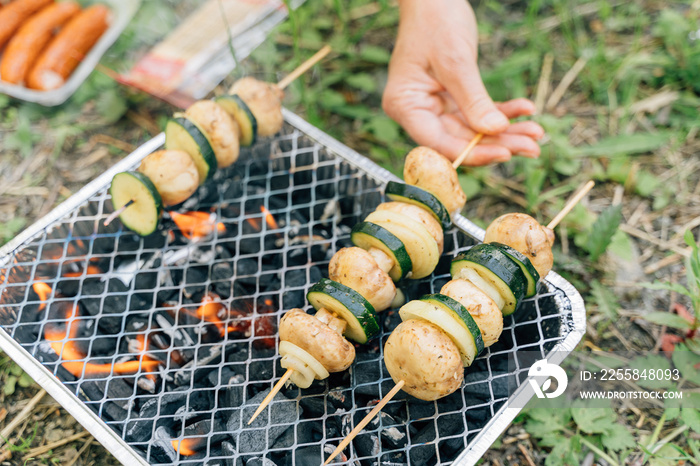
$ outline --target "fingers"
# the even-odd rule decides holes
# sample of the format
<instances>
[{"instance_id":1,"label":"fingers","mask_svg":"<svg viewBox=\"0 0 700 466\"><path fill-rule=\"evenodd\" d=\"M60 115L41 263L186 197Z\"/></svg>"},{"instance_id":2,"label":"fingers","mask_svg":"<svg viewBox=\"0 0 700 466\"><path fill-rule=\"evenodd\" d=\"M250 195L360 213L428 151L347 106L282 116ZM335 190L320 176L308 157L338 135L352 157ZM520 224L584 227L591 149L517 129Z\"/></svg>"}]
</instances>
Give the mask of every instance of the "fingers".
<instances>
[{"instance_id":1,"label":"fingers","mask_svg":"<svg viewBox=\"0 0 700 466\"><path fill-rule=\"evenodd\" d=\"M523 116L529 116L534 114L536 110L534 103L528 99L522 98L515 99L504 102L496 103L496 107L510 119L517 118Z\"/></svg>"},{"instance_id":2,"label":"fingers","mask_svg":"<svg viewBox=\"0 0 700 466\"><path fill-rule=\"evenodd\" d=\"M505 130L510 124L505 114L498 109L488 94L482 82L476 62L476 57L467 52L469 45L465 43L460 54L455 54L453 49L432 60L436 78L454 98L470 127L476 131L488 134L497 134Z\"/></svg>"},{"instance_id":3,"label":"fingers","mask_svg":"<svg viewBox=\"0 0 700 466\"><path fill-rule=\"evenodd\" d=\"M524 121L511 124L505 133L514 134L519 134L530 137L535 140L539 140L544 136L545 132L543 128L538 123L531 121Z\"/></svg>"},{"instance_id":4,"label":"fingers","mask_svg":"<svg viewBox=\"0 0 700 466\"><path fill-rule=\"evenodd\" d=\"M506 148L512 155L521 155L530 158L535 158L539 157L541 150L539 145L530 137L524 135L518 134L503 133L497 136L490 136L484 137L482 141L486 145L497 145Z\"/></svg>"}]
</instances>

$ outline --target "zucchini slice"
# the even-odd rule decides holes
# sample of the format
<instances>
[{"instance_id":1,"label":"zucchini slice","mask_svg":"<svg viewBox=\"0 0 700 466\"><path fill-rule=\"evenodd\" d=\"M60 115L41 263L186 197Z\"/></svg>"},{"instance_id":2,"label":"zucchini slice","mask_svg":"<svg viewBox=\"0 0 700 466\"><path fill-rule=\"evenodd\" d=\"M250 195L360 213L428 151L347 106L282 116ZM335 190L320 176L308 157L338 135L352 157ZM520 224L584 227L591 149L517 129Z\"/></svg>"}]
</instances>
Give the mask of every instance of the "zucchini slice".
<instances>
[{"instance_id":1,"label":"zucchini slice","mask_svg":"<svg viewBox=\"0 0 700 466\"><path fill-rule=\"evenodd\" d=\"M215 98L215 102L231 115L238 124L241 130L240 145L246 147L253 145L257 139L257 121L251 110L239 96L235 95L226 95Z\"/></svg>"},{"instance_id":2,"label":"zucchini slice","mask_svg":"<svg viewBox=\"0 0 700 466\"><path fill-rule=\"evenodd\" d=\"M353 227L351 234L351 240L357 246L363 249L368 250L374 247L384 252L394 261L394 265L388 273L393 281L397 282L406 276L412 269L412 262L410 257L403 242L392 233L382 226L367 222L360 222Z\"/></svg>"},{"instance_id":3,"label":"zucchini slice","mask_svg":"<svg viewBox=\"0 0 700 466\"><path fill-rule=\"evenodd\" d=\"M437 197L425 190L416 186L398 182L389 181L385 189L385 193L387 197L393 201L403 202L419 206L433 215L441 224L444 229L448 229L451 225L451 220L450 215L446 208Z\"/></svg>"},{"instance_id":4,"label":"zucchini slice","mask_svg":"<svg viewBox=\"0 0 700 466\"><path fill-rule=\"evenodd\" d=\"M505 300L505 304L502 310L503 315L509 315L515 312L527 289L528 281L517 263L504 253L496 246L489 244L479 244L459 255L452 261L450 271L453 278L463 278L462 270L466 268L475 270L482 278L491 283L498 289L499 293Z\"/></svg>"},{"instance_id":5,"label":"zucchini slice","mask_svg":"<svg viewBox=\"0 0 700 466\"><path fill-rule=\"evenodd\" d=\"M513 248L502 243L493 242L488 244L490 244L500 248L504 254L511 258L522 270L528 282L528 285L525 297L529 298L536 295L537 291L537 284L540 278L539 274L529 259L525 255Z\"/></svg>"},{"instance_id":6,"label":"zucchini slice","mask_svg":"<svg viewBox=\"0 0 700 466\"><path fill-rule=\"evenodd\" d=\"M307 294L308 301L317 311L324 308L330 312L334 313L347 322L347 326L344 336L360 344L366 343L372 337L378 333L379 329L374 308L367 300L354 290L337 282L325 278L312 286Z\"/></svg>"},{"instance_id":7,"label":"zucchini slice","mask_svg":"<svg viewBox=\"0 0 700 466\"><path fill-rule=\"evenodd\" d=\"M501 295L497 287L489 281L481 277L481 275L474 269L466 267L461 270L459 278L469 281L492 299L498 308L501 312L505 306L505 300Z\"/></svg>"},{"instance_id":8,"label":"zucchini slice","mask_svg":"<svg viewBox=\"0 0 700 466\"><path fill-rule=\"evenodd\" d=\"M436 241L423 224L405 215L385 210L379 210L370 214L365 220L383 227L392 233L403 242L412 262L412 274L410 278L417 279L429 276L434 270L438 263L440 256L439 249Z\"/></svg>"},{"instance_id":9,"label":"zucchini slice","mask_svg":"<svg viewBox=\"0 0 700 466\"><path fill-rule=\"evenodd\" d=\"M139 172L123 172L115 175L112 180L110 191L113 206L115 210L120 208L132 200L133 204L126 208L119 216L124 226L142 236L148 236L156 230L162 213L162 199L155 186L147 176Z\"/></svg>"},{"instance_id":10,"label":"zucchini slice","mask_svg":"<svg viewBox=\"0 0 700 466\"><path fill-rule=\"evenodd\" d=\"M464 368L470 366L479 353L485 348L481 332L474 320L466 309L457 301L447 296L440 294L431 294L410 302L405 305L400 309L399 313L403 321L413 319L421 319L432 323L440 328L452 339L459 349Z\"/></svg>"},{"instance_id":11,"label":"zucchini slice","mask_svg":"<svg viewBox=\"0 0 700 466\"><path fill-rule=\"evenodd\" d=\"M193 159L199 175L199 185L203 184L217 170L217 162L215 154L204 132L192 121L184 117L179 117L177 116L167 122L165 132L166 138L165 147L169 150L181 150L187 152Z\"/></svg>"}]
</instances>

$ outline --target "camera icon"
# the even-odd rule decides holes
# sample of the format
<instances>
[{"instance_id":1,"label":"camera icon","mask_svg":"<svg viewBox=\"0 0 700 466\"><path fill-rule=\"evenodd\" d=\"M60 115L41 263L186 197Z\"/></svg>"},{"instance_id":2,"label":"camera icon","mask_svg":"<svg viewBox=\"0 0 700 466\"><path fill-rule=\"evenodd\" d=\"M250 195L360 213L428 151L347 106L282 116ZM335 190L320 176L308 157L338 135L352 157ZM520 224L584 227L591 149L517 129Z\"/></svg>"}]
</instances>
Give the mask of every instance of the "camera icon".
<instances>
[{"instance_id":1,"label":"camera icon","mask_svg":"<svg viewBox=\"0 0 700 466\"><path fill-rule=\"evenodd\" d=\"M568 384L568 378L566 372L562 368L555 364L548 363L546 359L542 359L535 362L530 368L528 372L528 376L533 378L529 380L535 394L539 398L555 398L563 394ZM552 379L556 380L556 389L550 392L548 391L552 385Z\"/></svg>"}]
</instances>

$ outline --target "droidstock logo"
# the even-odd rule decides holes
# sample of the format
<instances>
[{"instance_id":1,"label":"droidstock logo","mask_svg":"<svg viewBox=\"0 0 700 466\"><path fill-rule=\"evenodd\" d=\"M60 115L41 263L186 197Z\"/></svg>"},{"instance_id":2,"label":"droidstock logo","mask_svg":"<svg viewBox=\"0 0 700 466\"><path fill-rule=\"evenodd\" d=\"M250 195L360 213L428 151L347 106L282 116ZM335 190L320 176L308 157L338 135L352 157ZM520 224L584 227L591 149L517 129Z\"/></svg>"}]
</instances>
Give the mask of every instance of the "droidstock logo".
<instances>
[{"instance_id":1,"label":"droidstock logo","mask_svg":"<svg viewBox=\"0 0 700 466\"><path fill-rule=\"evenodd\" d=\"M549 363L544 359L534 362L528 372L528 377L535 377L529 381L535 393L538 398L555 398L564 393L568 383L568 378L566 372L562 368L557 365ZM548 392L552 385L552 377L556 380L557 385L555 391ZM540 388L539 382L545 377L546 379Z\"/></svg>"}]
</instances>

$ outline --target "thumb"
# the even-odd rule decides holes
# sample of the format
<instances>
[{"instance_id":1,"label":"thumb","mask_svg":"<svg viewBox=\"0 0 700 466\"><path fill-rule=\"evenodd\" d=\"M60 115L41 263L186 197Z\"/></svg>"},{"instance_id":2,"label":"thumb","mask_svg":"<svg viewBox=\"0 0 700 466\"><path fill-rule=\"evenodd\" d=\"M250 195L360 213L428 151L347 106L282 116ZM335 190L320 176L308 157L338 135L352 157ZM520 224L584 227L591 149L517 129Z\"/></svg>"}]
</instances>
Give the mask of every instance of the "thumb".
<instances>
[{"instance_id":1,"label":"thumb","mask_svg":"<svg viewBox=\"0 0 700 466\"><path fill-rule=\"evenodd\" d=\"M436 78L454 99L467 122L472 129L478 132L488 134L499 134L509 127L509 119L496 106L490 97L481 79L475 57L465 54L458 56L452 55L448 57L437 58L434 68Z\"/></svg>"}]
</instances>

